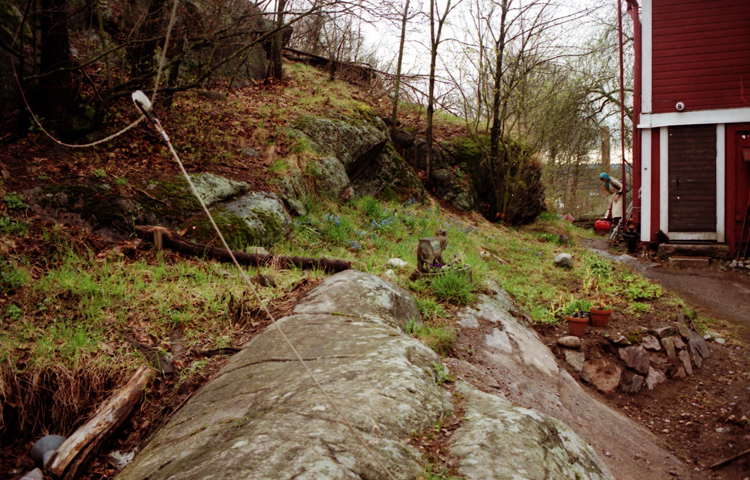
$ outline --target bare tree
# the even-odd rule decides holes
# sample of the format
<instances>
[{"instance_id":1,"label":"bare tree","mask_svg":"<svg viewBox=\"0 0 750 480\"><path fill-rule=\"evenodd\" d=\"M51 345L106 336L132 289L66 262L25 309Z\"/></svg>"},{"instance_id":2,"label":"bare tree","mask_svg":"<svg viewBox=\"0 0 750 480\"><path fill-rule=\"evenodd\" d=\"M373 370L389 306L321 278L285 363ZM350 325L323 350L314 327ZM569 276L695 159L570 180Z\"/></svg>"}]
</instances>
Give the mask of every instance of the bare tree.
<instances>
[{"instance_id":1,"label":"bare tree","mask_svg":"<svg viewBox=\"0 0 750 480\"><path fill-rule=\"evenodd\" d=\"M452 4L452 0L448 0L442 13L440 13L437 0L430 0L429 20L430 26L430 62L428 82L428 90L426 120L426 138L427 148L426 161L426 168L427 182L430 182L433 142L433 121L435 98L436 67L439 47L442 41L442 31L448 16L461 2L460 0Z\"/></svg>"}]
</instances>

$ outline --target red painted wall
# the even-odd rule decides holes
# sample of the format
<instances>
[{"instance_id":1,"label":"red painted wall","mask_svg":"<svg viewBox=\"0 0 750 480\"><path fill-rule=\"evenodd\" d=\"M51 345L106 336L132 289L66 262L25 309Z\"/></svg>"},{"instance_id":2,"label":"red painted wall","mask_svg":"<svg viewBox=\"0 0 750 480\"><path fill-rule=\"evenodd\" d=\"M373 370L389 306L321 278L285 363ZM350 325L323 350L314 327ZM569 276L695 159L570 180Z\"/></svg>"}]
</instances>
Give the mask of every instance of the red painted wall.
<instances>
[{"instance_id":1,"label":"red painted wall","mask_svg":"<svg viewBox=\"0 0 750 480\"><path fill-rule=\"evenodd\" d=\"M653 45L652 108L654 113L676 112L675 105L679 102L685 103L685 111L724 108L750 107L750 0L653 0L653 14L652 35Z\"/></svg>"}]
</instances>

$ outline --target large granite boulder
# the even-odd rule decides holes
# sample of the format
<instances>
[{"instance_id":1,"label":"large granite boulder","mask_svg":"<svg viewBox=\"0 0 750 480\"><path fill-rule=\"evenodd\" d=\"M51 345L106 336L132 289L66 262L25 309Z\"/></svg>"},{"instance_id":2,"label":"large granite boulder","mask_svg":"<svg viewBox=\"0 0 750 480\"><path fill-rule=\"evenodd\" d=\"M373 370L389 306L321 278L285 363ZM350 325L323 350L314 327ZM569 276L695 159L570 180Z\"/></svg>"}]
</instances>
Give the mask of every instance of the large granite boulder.
<instances>
[{"instance_id":1,"label":"large granite boulder","mask_svg":"<svg viewBox=\"0 0 750 480\"><path fill-rule=\"evenodd\" d=\"M591 447L584 442L572 429L553 417L513 405L506 400L480 391L465 382L457 382L455 390L465 398L466 420L453 435L450 450L451 454L460 457L459 470L460 477L467 480L503 479L520 478L531 480L560 479L603 480L610 478Z\"/></svg>"},{"instance_id":2,"label":"large granite boulder","mask_svg":"<svg viewBox=\"0 0 750 480\"><path fill-rule=\"evenodd\" d=\"M287 131L287 136L301 147L308 148L321 157L317 165L310 169L320 192L327 196L338 197L349 185L353 189L351 193L357 196L378 196L390 191L403 197L411 197L422 200L426 195L423 185L414 171L393 148L388 141L387 129L381 119L363 111L359 117L344 117L333 119L305 116L295 121ZM331 162L335 158L343 167L343 171Z\"/></svg>"},{"instance_id":3,"label":"large granite boulder","mask_svg":"<svg viewBox=\"0 0 750 480\"><path fill-rule=\"evenodd\" d=\"M293 213L299 215L305 215L307 211L306 204L315 193L332 200L337 200L351 196L350 187L350 182L343 165L336 157L329 156L307 160L304 173L300 168L292 167L276 174L270 181L275 185L284 201Z\"/></svg>"},{"instance_id":4,"label":"large granite boulder","mask_svg":"<svg viewBox=\"0 0 750 480\"><path fill-rule=\"evenodd\" d=\"M476 193L470 181L461 181L454 173L447 169L437 169L431 171L430 178L435 189L435 193L440 197L460 211L468 211L473 209L477 203Z\"/></svg>"},{"instance_id":5,"label":"large granite boulder","mask_svg":"<svg viewBox=\"0 0 750 480\"><path fill-rule=\"evenodd\" d=\"M277 243L290 233L292 225L292 219L285 209L283 203L275 194L268 192L252 192L225 203L219 204L211 209L211 214L230 247L240 249L250 246L272 246ZM191 221L189 231L191 236L199 241L208 241L215 238L216 234L209 220L202 217Z\"/></svg>"},{"instance_id":6,"label":"large granite boulder","mask_svg":"<svg viewBox=\"0 0 750 480\"><path fill-rule=\"evenodd\" d=\"M321 118L310 116L303 116L292 123L292 128L308 138L317 152L321 154L328 154L336 157L344 167L347 174L351 177L358 173L381 153L388 139L386 132L385 124L378 117L364 118L349 117L338 119ZM299 138L298 134L291 132L291 136Z\"/></svg>"},{"instance_id":7,"label":"large granite boulder","mask_svg":"<svg viewBox=\"0 0 750 480\"><path fill-rule=\"evenodd\" d=\"M146 447L118 477L123 480L258 478L262 479L384 479L389 478L358 441L291 352L276 327L272 326L252 340L156 434ZM296 307L296 313L277 323L358 433L397 479L415 479L423 472L420 453L405 443L412 433L424 431L453 409L449 393L436 385L439 357L424 345L390 326L408 321L417 309L412 296L372 275L349 271L333 276L315 289ZM356 311L346 311L355 306L335 294L349 292L353 286L364 299Z\"/></svg>"}]
</instances>

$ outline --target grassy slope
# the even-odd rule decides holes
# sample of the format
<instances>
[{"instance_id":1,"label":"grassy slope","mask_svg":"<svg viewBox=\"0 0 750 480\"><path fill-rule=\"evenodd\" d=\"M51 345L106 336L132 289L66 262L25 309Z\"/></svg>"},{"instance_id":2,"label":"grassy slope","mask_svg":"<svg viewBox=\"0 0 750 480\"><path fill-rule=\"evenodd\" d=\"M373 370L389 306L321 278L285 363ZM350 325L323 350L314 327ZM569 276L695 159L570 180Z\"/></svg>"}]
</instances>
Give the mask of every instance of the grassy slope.
<instances>
[{"instance_id":1,"label":"grassy slope","mask_svg":"<svg viewBox=\"0 0 750 480\"><path fill-rule=\"evenodd\" d=\"M203 368L219 359L203 359L194 352L243 344L260 320L257 301L246 296L231 266L154 252L132 244L105 245L84 232L46 225L27 217L23 202L5 189L5 208L0 223L0 245L5 253L0 263L0 402L5 403L5 428L14 428L8 414L20 414L26 429L39 431L41 422L57 424L68 431L136 366L148 362L125 337L150 345L167 354L175 347L173 331L181 331L181 342L189 352L170 387L174 390L200 376ZM438 205L383 203L367 197L345 204L315 203L307 216L295 219L292 238L277 247L273 253L313 256L324 255L352 259L358 269L380 275L385 273L387 260L396 256L409 262L409 268L397 272L394 281L414 293L427 325L412 332L443 355L450 353L454 332L449 312L473 300L487 279L496 279L514 298L535 322L558 322L563 305L575 297L607 302L635 316L651 311L651 315L671 316L684 305L680 299L665 294L622 266L614 266L582 248L578 239L587 234L564 222L547 217L519 231L491 224L475 214L461 217L440 210ZM266 165L276 165L272 146L284 150L283 142L270 143L283 131L284 119L290 121L301 112L335 111L344 113L367 107L352 98L353 94L341 82L327 83L310 67L291 67L292 81L280 97L264 92L240 92L222 107L225 117L239 118L238 108L244 112L239 129L248 129L231 147L215 146L211 158L231 156L231 148L250 144L270 151ZM416 240L443 228L448 231L450 242L445 261L460 260L473 266L473 283L451 276L441 284L406 279L415 265ZM189 162L199 162L200 147L219 141L219 127L194 128L208 123L204 112L191 103L187 94L177 100L172 123L178 117L196 120L183 124L172 137ZM323 276L320 272L262 269L278 286L259 289L263 303L279 306L294 287ZM571 270L557 269L551 260L560 252L571 252L577 261ZM55 408L49 419L36 410ZM93 169L101 153L96 151L90 159ZM15 402L22 407L7 410Z\"/></svg>"}]
</instances>

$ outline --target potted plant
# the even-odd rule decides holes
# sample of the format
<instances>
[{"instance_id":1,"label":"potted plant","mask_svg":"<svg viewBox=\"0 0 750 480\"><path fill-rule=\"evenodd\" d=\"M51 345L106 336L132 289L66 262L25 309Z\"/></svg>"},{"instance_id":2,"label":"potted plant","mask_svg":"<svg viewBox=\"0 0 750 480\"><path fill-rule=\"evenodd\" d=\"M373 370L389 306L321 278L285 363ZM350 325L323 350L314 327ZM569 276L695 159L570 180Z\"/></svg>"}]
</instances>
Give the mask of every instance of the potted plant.
<instances>
[{"instance_id":1,"label":"potted plant","mask_svg":"<svg viewBox=\"0 0 750 480\"><path fill-rule=\"evenodd\" d=\"M570 334L581 338L585 333L586 325L589 320L589 311L592 305L590 301L586 300L575 300L570 302L569 302L563 310L566 317L568 328Z\"/></svg>"},{"instance_id":2,"label":"potted plant","mask_svg":"<svg viewBox=\"0 0 750 480\"><path fill-rule=\"evenodd\" d=\"M594 327L599 327L601 328L606 327L610 320L612 312L612 306L604 303L599 303L590 308L590 314L591 322Z\"/></svg>"}]
</instances>

